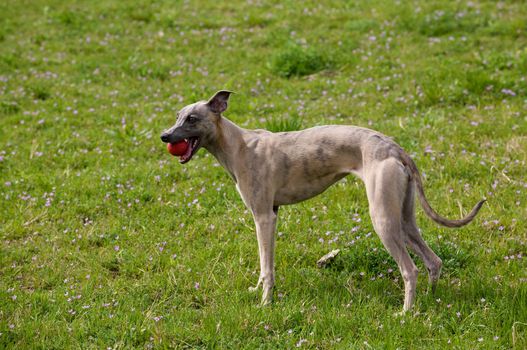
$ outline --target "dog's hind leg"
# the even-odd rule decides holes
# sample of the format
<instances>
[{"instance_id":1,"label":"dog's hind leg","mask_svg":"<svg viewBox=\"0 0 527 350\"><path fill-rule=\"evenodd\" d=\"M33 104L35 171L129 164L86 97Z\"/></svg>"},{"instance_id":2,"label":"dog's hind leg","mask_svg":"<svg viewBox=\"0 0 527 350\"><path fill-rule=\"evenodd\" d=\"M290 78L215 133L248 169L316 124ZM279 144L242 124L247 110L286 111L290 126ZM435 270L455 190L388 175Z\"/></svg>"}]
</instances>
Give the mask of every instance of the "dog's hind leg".
<instances>
[{"instance_id":1,"label":"dog's hind leg","mask_svg":"<svg viewBox=\"0 0 527 350\"><path fill-rule=\"evenodd\" d=\"M402 213L403 201L408 182L408 178L401 165L397 160L391 158L376 163L371 166L365 179L368 199L370 206L370 214L374 228L381 240L383 244L396 262L403 277L405 292L403 312L409 310L413 305L415 299L418 270L407 251L404 236L402 229Z\"/></svg>"},{"instance_id":2,"label":"dog's hind leg","mask_svg":"<svg viewBox=\"0 0 527 350\"><path fill-rule=\"evenodd\" d=\"M415 187L413 182L410 182L407 188L406 196L403 207L403 230L406 235L406 243L409 248L422 259L427 269L429 277L429 286L433 292L435 290L437 282L440 276L442 264L441 260L426 243L422 237L416 223L415 217L414 204L415 197L414 195Z\"/></svg>"}]
</instances>

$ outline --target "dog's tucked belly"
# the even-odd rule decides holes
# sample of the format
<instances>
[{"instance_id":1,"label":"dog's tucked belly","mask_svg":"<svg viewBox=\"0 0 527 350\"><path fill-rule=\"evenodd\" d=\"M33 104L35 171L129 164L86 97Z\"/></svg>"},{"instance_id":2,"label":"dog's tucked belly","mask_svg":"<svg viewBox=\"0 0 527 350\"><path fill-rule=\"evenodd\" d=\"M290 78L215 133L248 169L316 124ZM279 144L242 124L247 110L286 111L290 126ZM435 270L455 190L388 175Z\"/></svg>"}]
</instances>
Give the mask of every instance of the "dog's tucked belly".
<instances>
[{"instance_id":1,"label":"dog's tucked belly","mask_svg":"<svg viewBox=\"0 0 527 350\"><path fill-rule=\"evenodd\" d=\"M277 206L297 203L313 197L323 192L333 184L350 173L351 172L344 172L340 173L334 173L323 176L316 179L312 179L307 181L288 181L285 185L278 189L275 195L273 205Z\"/></svg>"}]
</instances>

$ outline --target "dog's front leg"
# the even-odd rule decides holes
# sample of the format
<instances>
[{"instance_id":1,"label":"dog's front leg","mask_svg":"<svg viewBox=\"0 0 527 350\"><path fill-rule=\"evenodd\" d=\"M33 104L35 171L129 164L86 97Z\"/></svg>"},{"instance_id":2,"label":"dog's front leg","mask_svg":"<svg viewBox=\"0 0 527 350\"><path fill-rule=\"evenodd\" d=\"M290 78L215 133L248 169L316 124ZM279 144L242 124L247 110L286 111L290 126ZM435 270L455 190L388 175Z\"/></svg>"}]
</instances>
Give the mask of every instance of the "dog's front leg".
<instances>
[{"instance_id":1,"label":"dog's front leg","mask_svg":"<svg viewBox=\"0 0 527 350\"><path fill-rule=\"evenodd\" d=\"M260 267L260 275L256 289L261 283L263 288L263 293L261 303L264 305L269 304L272 300L272 292L275 280L274 275L274 255L275 233L277 218L275 211L269 210L270 211L258 212L253 212L254 219L255 223L259 249Z\"/></svg>"}]
</instances>

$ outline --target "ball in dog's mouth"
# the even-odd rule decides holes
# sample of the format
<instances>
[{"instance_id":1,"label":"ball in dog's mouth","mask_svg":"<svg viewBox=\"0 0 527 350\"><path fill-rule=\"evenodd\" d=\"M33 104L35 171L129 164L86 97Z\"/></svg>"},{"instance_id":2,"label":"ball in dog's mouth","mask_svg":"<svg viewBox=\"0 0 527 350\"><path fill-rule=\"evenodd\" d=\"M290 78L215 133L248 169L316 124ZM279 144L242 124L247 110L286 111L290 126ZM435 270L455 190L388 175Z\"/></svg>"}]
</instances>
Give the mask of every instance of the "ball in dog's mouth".
<instances>
[{"instance_id":1,"label":"ball in dog's mouth","mask_svg":"<svg viewBox=\"0 0 527 350\"><path fill-rule=\"evenodd\" d=\"M181 153L175 154L173 154L179 156L179 161L182 165L183 164L189 161L197 150L199 146L200 140L198 137L190 137L192 138L185 139L182 141L176 144L177 145L181 143L185 144L181 146L178 146L182 148L180 149Z\"/></svg>"},{"instance_id":2,"label":"ball in dog's mouth","mask_svg":"<svg viewBox=\"0 0 527 350\"><path fill-rule=\"evenodd\" d=\"M167 148L168 152L174 156L181 156L185 154L188 150L189 144L187 140L183 140L176 143L167 143Z\"/></svg>"}]
</instances>

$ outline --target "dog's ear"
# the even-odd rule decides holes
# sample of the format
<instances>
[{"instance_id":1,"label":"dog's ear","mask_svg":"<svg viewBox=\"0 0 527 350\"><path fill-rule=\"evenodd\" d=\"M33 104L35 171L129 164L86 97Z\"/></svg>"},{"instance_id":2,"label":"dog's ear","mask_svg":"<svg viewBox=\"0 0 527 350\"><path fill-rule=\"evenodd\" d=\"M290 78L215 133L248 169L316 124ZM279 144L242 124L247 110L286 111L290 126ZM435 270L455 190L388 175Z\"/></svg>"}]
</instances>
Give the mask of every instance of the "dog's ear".
<instances>
[{"instance_id":1,"label":"dog's ear","mask_svg":"<svg viewBox=\"0 0 527 350\"><path fill-rule=\"evenodd\" d=\"M230 96L233 92L232 91L224 90L219 90L214 96L210 98L207 104L213 113L220 114L224 112L227 108L228 104L227 103Z\"/></svg>"}]
</instances>

